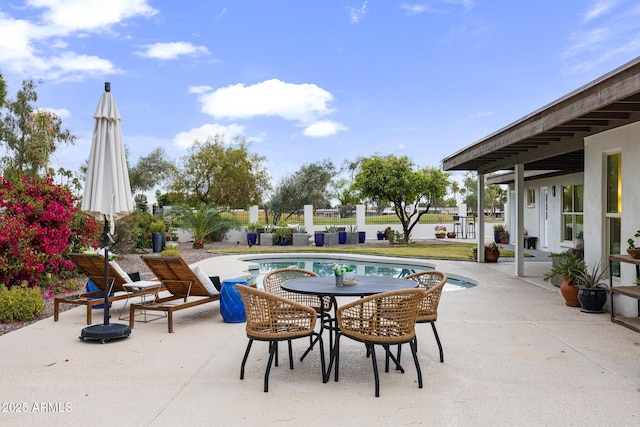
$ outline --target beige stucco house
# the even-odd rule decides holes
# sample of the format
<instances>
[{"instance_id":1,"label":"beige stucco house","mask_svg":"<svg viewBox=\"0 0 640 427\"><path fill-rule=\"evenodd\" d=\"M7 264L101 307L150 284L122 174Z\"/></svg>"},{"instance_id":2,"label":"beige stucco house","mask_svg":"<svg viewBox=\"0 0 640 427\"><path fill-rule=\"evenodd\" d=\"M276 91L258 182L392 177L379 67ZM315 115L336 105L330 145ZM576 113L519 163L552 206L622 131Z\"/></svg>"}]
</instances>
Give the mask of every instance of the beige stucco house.
<instances>
[{"instance_id":1,"label":"beige stucco house","mask_svg":"<svg viewBox=\"0 0 640 427\"><path fill-rule=\"evenodd\" d=\"M556 252L572 247L584 246L585 259L589 265L599 262L607 266L610 254L626 253L627 241L640 227L640 175L636 173L640 160L640 57L449 156L443 160L443 168L448 171L474 171L478 172L479 192L483 193L484 182L509 184L506 220L511 240L516 249L515 275L524 276L523 241L525 234L538 237L537 248ZM635 265L615 263L613 270L613 285L634 285L636 277ZM627 316L638 316L639 304L637 299L615 294L615 311ZM478 241L482 243L484 226L480 223ZM478 212L484 211L484 206L478 206Z\"/></svg>"}]
</instances>

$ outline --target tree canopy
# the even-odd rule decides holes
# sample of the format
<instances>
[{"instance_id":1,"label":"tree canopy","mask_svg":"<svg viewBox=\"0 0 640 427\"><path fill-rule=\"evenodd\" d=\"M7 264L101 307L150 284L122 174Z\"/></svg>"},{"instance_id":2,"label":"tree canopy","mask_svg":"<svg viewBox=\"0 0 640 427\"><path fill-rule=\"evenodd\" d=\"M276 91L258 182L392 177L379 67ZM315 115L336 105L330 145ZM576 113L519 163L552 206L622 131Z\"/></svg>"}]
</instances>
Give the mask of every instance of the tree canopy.
<instances>
[{"instance_id":1,"label":"tree canopy","mask_svg":"<svg viewBox=\"0 0 640 427\"><path fill-rule=\"evenodd\" d=\"M380 203L391 204L403 227L404 241L408 244L411 231L419 221L421 216L427 213L435 201L441 200L446 193L449 175L438 168L428 167L416 169L414 164L407 156L398 157L393 155L381 156L375 155L371 157L362 159L354 183L355 188L359 190L362 196ZM419 207L421 203L426 204L426 209Z\"/></svg>"},{"instance_id":2,"label":"tree canopy","mask_svg":"<svg viewBox=\"0 0 640 427\"><path fill-rule=\"evenodd\" d=\"M171 178L168 187L181 202L191 205L202 203L233 208L244 208L261 202L263 193L269 189L269 177L264 167L264 157L248 152L249 145L247 141L236 138L230 145L225 142L224 136L217 135L202 142L197 140L189 150L189 154L183 158L177 171Z\"/></svg>"},{"instance_id":3,"label":"tree canopy","mask_svg":"<svg viewBox=\"0 0 640 427\"><path fill-rule=\"evenodd\" d=\"M167 155L163 148L158 147L148 155L140 158L135 166L129 168L129 173L131 189L133 193L140 192L144 192L152 189L167 180L177 172L177 168L172 162L167 159Z\"/></svg>"},{"instance_id":4,"label":"tree canopy","mask_svg":"<svg viewBox=\"0 0 640 427\"><path fill-rule=\"evenodd\" d=\"M5 100L6 92L3 80L0 84L0 107L5 102L7 113L0 119L0 142L6 146L7 153L3 159L4 175L11 175L13 171L33 177L46 173L53 173L48 168L50 159L60 143L73 144L76 138L67 130L62 130L62 119L53 112L38 109L34 106L37 100L36 85L31 79L22 82L22 89L17 92L15 99Z\"/></svg>"},{"instance_id":5,"label":"tree canopy","mask_svg":"<svg viewBox=\"0 0 640 427\"><path fill-rule=\"evenodd\" d=\"M274 224L278 224L281 220L286 221L291 215L302 212L304 205L310 204L316 207L328 206L330 202L328 198L328 187L335 173L335 167L330 160L326 159L321 162L303 165L300 169L291 175L283 178L276 188L272 196L265 206L268 215L267 222Z\"/></svg>"}]
</instances>

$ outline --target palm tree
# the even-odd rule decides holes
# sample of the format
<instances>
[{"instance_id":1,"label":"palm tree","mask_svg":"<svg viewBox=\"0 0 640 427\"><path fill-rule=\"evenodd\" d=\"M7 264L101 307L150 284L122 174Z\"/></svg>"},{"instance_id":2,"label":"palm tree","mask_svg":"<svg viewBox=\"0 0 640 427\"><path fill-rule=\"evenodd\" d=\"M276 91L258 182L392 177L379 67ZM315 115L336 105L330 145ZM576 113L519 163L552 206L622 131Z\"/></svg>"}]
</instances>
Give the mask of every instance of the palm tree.
<instances>
[{"instance_id":1,"label":"palm tree","mask_svg":"<svg viewBox=\"0 0 640 427\"><path fill-rule=\"evenodd\" d=\"M194 208L182 205L172 206L168 215L172 220L174 225L180 228L184 228L191 233L194 239L193 248L200 249L204 247L204 241L206 237L215 232L219 232L223 233L230 229L236 228L240 227L235 218L223 215L226 210L221 210L214 206L202 203Z\"/></svg>"}]
</instances>

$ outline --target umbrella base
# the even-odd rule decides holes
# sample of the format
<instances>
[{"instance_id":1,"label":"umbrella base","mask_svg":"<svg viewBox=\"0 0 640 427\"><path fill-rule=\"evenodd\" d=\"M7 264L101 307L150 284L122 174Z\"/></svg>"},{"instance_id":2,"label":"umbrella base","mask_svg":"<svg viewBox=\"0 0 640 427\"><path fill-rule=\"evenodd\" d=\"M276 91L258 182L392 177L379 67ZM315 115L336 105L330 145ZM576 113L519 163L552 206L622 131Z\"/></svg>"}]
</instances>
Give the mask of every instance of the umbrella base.
<instances>
[{"instance_id":1,"label":"umbrella base","mask_svg":"<svg viewBox=\"0 0 640 427\"><path fill-rule=\"evenodd\" d=\"M81 333L80 340L90 339L94 340L98 340L102 343L106 343L112 339L126 338L130 335L131 329L128 325L120 324L96 324L84 328Z\"/></svg>"}]
</instances>

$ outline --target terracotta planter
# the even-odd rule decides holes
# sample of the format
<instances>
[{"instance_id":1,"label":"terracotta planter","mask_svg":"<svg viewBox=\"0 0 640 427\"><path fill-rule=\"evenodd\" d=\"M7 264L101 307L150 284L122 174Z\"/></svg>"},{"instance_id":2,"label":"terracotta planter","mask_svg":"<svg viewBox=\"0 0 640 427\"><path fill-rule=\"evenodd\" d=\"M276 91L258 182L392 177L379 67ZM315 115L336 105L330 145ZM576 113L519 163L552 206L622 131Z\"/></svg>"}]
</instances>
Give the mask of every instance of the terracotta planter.
<instances>
[{"instance_id":1,"label":"terracotta planter","mask_svg":"<svg viewBox=\"0 0 640 427\"><path fill-rule=\"evenodd\" d=\"M560 287L561 292L565 300L567 306L576 307L581 307L578 297L579 288L575 284L569 283L569 279L567 276L563 276L563 281Z\"/></svg>"},{"instance_id":2,"label":"terracotta planter","mask_svg":"<svg viewBox=\"0 0 640 427\"><path fill-rule=\"evenodd\" d=\"M447 237L450 238L454 238L456 237L456 233L450 232L448 234L447 232Z\"/></svg>"},{"instance_id":3,"label":"terracotta planter","mask_svg":"<svg viewBox=\"0 0 640 427\"><path fill-rule=\"evenodd\" d=\"M485 262L497 262L498 259L500 255L499 249L485 248Z\"/></svg>"},{"instance_id":4,"label":"terracotta planter","mask_svg":"<svg viewBox=\"0 0 640 427\"><path fill-rule=\"evenodd\" d=\"M636 259L640 259L640 248L627 248L627 252L632 258Z\"/></svg>"}]
</instances>

